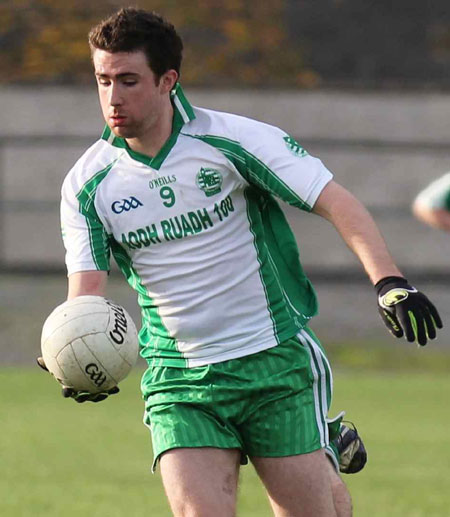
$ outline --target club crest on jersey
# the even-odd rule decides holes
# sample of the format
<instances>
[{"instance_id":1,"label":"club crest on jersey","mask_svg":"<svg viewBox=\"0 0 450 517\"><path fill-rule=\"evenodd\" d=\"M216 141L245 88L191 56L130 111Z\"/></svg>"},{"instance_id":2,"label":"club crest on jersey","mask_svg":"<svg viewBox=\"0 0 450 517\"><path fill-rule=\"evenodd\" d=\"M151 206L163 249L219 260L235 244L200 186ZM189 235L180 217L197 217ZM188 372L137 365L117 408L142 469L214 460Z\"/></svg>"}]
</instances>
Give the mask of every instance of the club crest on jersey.
<instances>
[{"instance_id":1,"label":"club crest on jersey","mask_svg":"<svg viewBox=\"0 0 450 517\"><path fill-rule=\"evenodd\" d=\"M291 153L298 157L303 157L307 155L308 154L306 150L301 147L295 139L289 136L287 136L283 138L288 149Z\"/></svg>"},{"instance_id":2,"label":"club crest on jersey","mask_svg":"<svg viewBox=\"0 0 450 517\"><path fill-rule=\"evenodd\" d=\"M143 206L142 202L140 202L136 197L132 196L130 198L126 199L119 200L112 203L111 208L114 213L119 214L125 211L126 212L130 211L130 210L138 208L139 206Z\"/></svg>"},{"instance_id":3,"label":"club crest on jersey","mask_svg":"<svg viewBox=\"0 0 450 517\"><path fill-rule=\"evenodd\" d=\"M208 197L212 196L221 192L221 188L223 180L221 173L215 169L202 167L197 174L196 179L196 183L197 187L204 191L205 195Z\"/></svg>"}]
</instances>

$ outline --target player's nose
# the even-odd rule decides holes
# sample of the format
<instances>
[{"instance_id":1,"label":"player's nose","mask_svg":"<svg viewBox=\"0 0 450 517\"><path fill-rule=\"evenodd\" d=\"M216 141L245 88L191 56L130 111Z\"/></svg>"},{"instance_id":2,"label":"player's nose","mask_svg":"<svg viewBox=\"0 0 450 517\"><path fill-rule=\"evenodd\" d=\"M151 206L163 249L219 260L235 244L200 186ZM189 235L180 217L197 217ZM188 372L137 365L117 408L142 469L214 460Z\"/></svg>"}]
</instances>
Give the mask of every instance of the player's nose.
<instances>
[{"instance_id":1,"label":"player's nose","mask_svg":"<svg viewBox=\"0 0 450 517\"><path fill-rule=\"evenodd\" d=\"M121 93L120 88L118 85L114 85L112 84L110 88L109 95L109 104L112 106L119 106L123 104L123 99Z\"/></svg>"}]
</instances>

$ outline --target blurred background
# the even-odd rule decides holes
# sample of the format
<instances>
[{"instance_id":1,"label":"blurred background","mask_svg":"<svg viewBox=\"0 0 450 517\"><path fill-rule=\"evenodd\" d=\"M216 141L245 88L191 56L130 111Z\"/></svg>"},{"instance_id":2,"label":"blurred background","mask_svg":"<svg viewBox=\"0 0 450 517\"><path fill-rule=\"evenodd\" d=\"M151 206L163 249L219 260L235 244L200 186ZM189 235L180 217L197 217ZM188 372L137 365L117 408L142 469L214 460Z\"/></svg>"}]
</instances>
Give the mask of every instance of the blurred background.
<instances>
[{"instance_id":1,"label":"blurred background","mask_svg":"<svg viewBox=\"0 0 450 517\"><path fill-rule=\"evenodd\" d=\"M268 0L260 4L255 0L154 1L137 1L136 6L158 11L174 23L184 39L185 49L181 80L193 104L242 114L277 125L291 134L312 154L321 158L338 180L365 203L380 226L391 251L406 276L430 295L447 320L450 313L448 299L450 236L425 226L414 219L409 206L421 187L450 169L450 12L447 0L437 0L424 7L422 2L408 0L367 2L355 0ZM87 147L98 138L103 128L86 36L91 26L123 5L121 1L56 0L4 0L0 5L0 257L2 307L0 333L4 344L13 340L16 346L2 348L0 361L10 364L30 361L30 346L37 347L41 322L54 305L65 297L64 253L59 233L59 191L64 176ZM362 338L391 344L377 313L372 289L356 260L326 221L286 208L299 242L302 260L319 293L322 313L312 324L324 341L346 343ZM134 297L118 276L115 294L138 319ZM443 331L435 347L449 345L449 330ZM55 284L53 293L42 297L42 279L46 287Z\"/></svg>"},{"instance_id":2,"label":"blurred background","mask_svg":"<svg viewBox=\"0 0 450 517\"><path fill-rule=\"evenodd\" d=\"M321 311L311 324L325 345L336 371L336 411L347 408L349 418L356 420L368 446L370 466L351 480L357 516L440 517L450 515L447 485L450 473L448 394L450 361L450 235L425 226L412 217L411 203L421 188L450 169L450 12L448 1L274 0L136 0L132 5L157 11L173 22L186 44L180 82L194 105L243 114L284 128L313 155L320 157L340 182L364 202L379 225L390 250L406 277L436 303L446 326L436 341L423 349L390 337L378 316L375 295L361 267L330 225L317 217L284 207L300 245L301 260L319 295ZM170 515L158 479L147 476L151 456L148 438L140 423L141 411L138 373L125 381L120 396L97 407L74 407L56 395L56 385L33 366L40 347L40 333L44 319L66 296L64 255L59 226L59 196L63 178L86 148L98 138L103 128L87 42L89 27L127 3L113 0L0 0L0 367L1 429L0 454L6 475L0 484L0 514L11 516L109 515ZM252 471L247 469L247 484L240 502L241 515L259 517L271 514ZM108 296L126 307L139 322L135 296L115 268L111 276ZM125 486L134 501L134 507L116 486ZM104 452L106 442L116 456ZM105 468L110 474L110 485L105 479Z\"/></svg>"}]
</instances>

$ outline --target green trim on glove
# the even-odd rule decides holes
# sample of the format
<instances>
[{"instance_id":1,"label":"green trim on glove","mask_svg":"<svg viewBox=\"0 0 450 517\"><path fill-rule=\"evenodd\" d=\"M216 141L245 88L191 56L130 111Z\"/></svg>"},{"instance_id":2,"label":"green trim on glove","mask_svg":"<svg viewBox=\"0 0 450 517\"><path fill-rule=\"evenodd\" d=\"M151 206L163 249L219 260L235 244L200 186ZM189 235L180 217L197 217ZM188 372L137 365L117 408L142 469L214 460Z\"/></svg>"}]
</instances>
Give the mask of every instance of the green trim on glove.
<instances>
[{"instance_id":1,"label":"green trim on glove","mask_svg":"<svg viewBox=\"0 0 450 517\"><path fill-rule=\"evenodd\" d=\"M408 283L406 279L402 277L391 276L382 279L374 286L378 296L378 305L380 316L389 330L394 336L399 338L404 335L409 342L416 341L419 345L423 346L427 344L428 339L435 339L436 335L436 329L443 327L442 321L436 308L426 296Z\"/></svg>"}]
</instances>

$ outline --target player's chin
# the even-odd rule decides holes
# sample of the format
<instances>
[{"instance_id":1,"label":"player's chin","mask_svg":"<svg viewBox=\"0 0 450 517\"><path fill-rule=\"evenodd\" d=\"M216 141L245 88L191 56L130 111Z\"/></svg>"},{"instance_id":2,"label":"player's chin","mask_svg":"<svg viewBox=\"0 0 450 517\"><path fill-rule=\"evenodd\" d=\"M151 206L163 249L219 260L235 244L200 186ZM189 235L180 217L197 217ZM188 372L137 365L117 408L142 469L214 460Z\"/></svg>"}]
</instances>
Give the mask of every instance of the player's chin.
<instances>
[{"instance_id":1,"label":"player's chin","mask_svg":"<svg viewBox=\"0 0 450 517\"><path fill-rule=\"evenodd\" d=\"M136 131L132 128L128 126L122 125L109 125L110 129L111 129L115 136L123 138L135 138L136 136Z\"/></svg>"}]
</instances>

